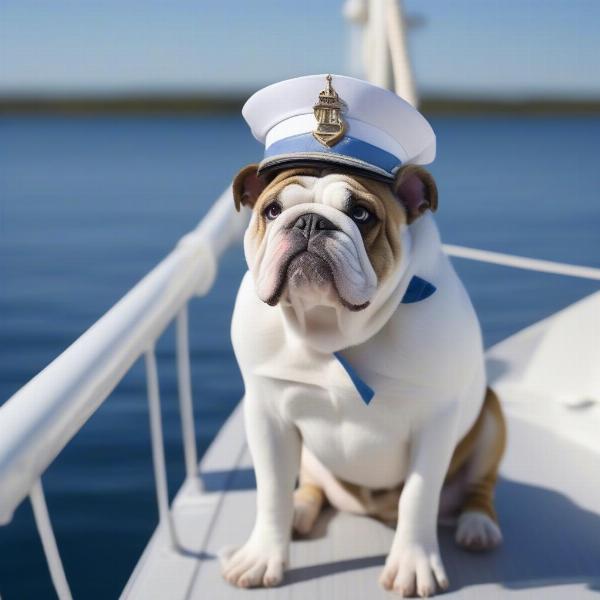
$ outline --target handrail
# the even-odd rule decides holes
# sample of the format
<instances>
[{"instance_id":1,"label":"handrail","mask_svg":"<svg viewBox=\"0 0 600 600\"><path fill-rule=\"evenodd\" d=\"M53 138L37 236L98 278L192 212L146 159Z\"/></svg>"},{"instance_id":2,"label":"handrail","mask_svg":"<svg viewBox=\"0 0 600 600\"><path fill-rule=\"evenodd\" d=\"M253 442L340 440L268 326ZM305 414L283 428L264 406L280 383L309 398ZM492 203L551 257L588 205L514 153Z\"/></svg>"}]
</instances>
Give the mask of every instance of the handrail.
<instances>
[{"instance_id":1,"label":"handrail","mask_svg":"<svg viewBox=\"0 0 600 600\"><path fill-rule=\"evenodd\" d=\"M26 496L44 471L110 393L136 360L150 348L155 340L192 296L206 293L214 281L218 256L230 245L241 238L247 220L235 211L230 187L221 196L196 228L182 239L174 250L113 307L57 358L9 399L0 410L0 524L10 521L14 510Z\"/></svg>"},{"instance_id":2,"label":"handrail","mask_svg":"<svg viewBox=\"0 0 600 600\"><path fill-rule=\"evenodd\" d=\"M548 273L593 280L600 280L600 268L576 265L526 257L448 244L444 244L443 247L445 251L449 256L526 270Z\"/></svg>"}]
</instances>

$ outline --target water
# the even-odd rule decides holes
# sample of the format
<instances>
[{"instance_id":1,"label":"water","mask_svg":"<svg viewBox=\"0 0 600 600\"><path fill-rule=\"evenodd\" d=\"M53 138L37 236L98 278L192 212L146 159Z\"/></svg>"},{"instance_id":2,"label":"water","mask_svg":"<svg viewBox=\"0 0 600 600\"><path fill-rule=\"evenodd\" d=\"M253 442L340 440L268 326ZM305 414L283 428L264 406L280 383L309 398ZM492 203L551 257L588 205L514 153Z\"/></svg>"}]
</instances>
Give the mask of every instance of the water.
<instances>
[{"instance_id":1,"label":"water","mask_svg":"<svg viewBox=\"0 0 600 600\"><path fill-rule=\"evenodd\" d=\"M0 118L0 402L5 400L81 334L169 251L181 235L193 227L240 166L256 160L259 150L239 117L90 118ZM438 221L446 242L600 267L600 118L445 117L432 119L439 141L439 155L432 170L441 189ZM143 369L139 363L43 476L49 508L75 598L108 599L118 596L157 522ZM228 336L234 294L245 268L239 247L224 256L215 288L207 298L193 301L190 308L192 367L196 425L201 453L205 450L243 392ZM596 283L462 262L456 263L480 316L487 346L598 289ZM54 597L29 505L20 506L10 526L0 529L0 594L4 600ZM157 346L170 491L175 492L184 475L177 405L172 332L170 328Z\"/></svg>"}]
</instances>

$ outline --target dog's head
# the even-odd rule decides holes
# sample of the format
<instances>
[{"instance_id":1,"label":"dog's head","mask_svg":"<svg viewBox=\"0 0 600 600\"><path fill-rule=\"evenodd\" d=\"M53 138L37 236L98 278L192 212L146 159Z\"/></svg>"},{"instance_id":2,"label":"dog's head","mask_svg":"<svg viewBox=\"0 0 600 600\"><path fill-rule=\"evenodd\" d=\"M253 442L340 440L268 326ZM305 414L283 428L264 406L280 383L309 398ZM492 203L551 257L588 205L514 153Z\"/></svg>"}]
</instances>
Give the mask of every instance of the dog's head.
<instances>
[{"instance_id":1,"label":"dog's head","mask_svg":"<svg viewBox=\"0 0 600 600\"><path fill-rule=\"evenodd\" d=\"M253 209L253 215L244 239L245 254L259 298L272 306L279 302L300 303L306 309L318 306L331 306L356 311L364 309L372 302L381 286L399 267L402 255L401 230L428 210L436 211L437 205L437 189L432 176L420 166L408 165L401 169L393 182L386 183L336 170L312 167L287 169L271 176L257 175L257 165L249 165L239 172L233 183L233 192L237 210L243 204Z\"/></svg>"}]
</instances>

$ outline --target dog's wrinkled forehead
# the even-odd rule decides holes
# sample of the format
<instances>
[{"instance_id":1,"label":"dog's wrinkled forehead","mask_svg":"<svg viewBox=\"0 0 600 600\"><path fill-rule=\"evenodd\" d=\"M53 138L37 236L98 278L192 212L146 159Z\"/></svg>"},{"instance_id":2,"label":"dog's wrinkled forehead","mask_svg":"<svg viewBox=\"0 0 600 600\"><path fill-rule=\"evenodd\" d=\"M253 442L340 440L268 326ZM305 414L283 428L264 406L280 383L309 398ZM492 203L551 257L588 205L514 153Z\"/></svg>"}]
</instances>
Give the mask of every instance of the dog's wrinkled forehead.
<instances>
[{"instance_id":1,"label":"dog's wrinkled forehead","mask_svg":"<svg viewBox=\"0 0 600 600\"><path fill-rule=\"evenodd\" d=\"M338 174L331 174L323 177L319 177L312 175L298 175L286 178L281 181L281 186L273 186L279 189L266 190L264 201L268 201L275 197L281 204L284 209L300 203L320 203L327 204L341 210L344 208L352 194L363 191L359 185L346 176ZM276 191L276 196L272 193Z\"/></svg>"},{"instance_id":2,"label":"dog's wrinkled forehead","mask_svg":"<svg viewBox=\"0 0 600 600\"><path fill-rule=\"evenodd\" d=\"M317 201L317 191L319 179L311 176L297 176L295 180L288 183L280 190L277 196L278 199L285 207L300 203L307 203Z\"/></svg>"},{"instance_id":3,"label":"dog's wrinkled forehead","mask_svg":"<svg viewBox=\"0 0 600 600\"><path fill-rule=\"evenodd\" d=\"M283 211L296 205L312 203L328 205L343 212L347 210L350 202L360 200L380 218L384 217L386 197L386 186L375 182L365 182L356 177L340 173L322 173L318 171L309 171L293 170L279 174L265 189L256 202L255 211L259 213L272 202L277 201Z\"/></svg>"},{"instance_id":4,"label":"dog's wrinkled forehead","mask_svg":"<svg viewBox=\"0 0 600 600\"><path fill-rule=\"evenodd\" d=\"M330 203L335 200L341 201L345 201L349 194L349 190L344 181L340 181L340 176L330 175L323 178L311 176L299 176L296 181L285 186L278 198L284 203L300 201L307 202L323 202L327 201Z\"/></svg>"}]
</instances>

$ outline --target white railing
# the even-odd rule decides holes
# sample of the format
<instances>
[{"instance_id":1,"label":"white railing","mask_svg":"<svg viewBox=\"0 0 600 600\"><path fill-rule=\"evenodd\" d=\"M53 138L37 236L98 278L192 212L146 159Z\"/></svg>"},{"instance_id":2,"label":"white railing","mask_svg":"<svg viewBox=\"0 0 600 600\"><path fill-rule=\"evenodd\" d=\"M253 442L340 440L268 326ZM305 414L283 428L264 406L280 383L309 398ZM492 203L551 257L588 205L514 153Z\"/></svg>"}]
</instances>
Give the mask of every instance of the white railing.
<instances>
[{"instance_id":1,"label":"white railing","mask_svg":"<svg viewBox=\"0 0 600 600\"><path fill-rule=\"evenodd\" d=\"M450 256L474 261L532 271L600 281L600 268L576 265L527 257L448 244L443 244L443 248L446 254Z\"/></svg>"},{"instance_id":2,"label":"white railing","mask_svg":"<svg viewBox=\"0 0 600 600\"><path fill-rule=\"evenodd\" d=\"M153 461L160 525L167 527L173 547L178 545L169 505L160 408L159 388L154 344L167 326L176 319L176 355L180 412L187 479L196 479L197 489L202 489L197 474L197 457L192 404L188 339L187 303L193 296L206 294L214 282L218 258L227 247L241 239L249 214L235 212L231 189L227 189L196 228L182 239L175 249L110 310L64 352L6 402L0 410L0 524L8 523L19 504L29 495L53 583L61 600L71 597L47 511L41 480L44 471L108 396L142 354L145 358Z\"/></svg>"}]
</instances>

